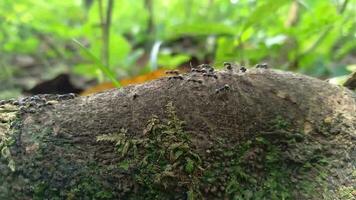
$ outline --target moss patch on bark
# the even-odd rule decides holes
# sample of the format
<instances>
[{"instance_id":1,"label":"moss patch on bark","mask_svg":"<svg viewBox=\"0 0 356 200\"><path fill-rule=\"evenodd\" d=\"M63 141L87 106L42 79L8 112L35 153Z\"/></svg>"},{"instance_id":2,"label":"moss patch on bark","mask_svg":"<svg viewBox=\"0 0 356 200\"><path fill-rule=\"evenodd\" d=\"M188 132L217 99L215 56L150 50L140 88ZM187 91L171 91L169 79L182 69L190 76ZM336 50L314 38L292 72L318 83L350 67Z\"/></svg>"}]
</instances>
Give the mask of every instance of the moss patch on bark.
<instances>
[{"instance_id":1,"label":"moss patch on bark","mask_svg":"<svg viewBox=\"0 0 356 200\"><path fill-rule=\"evenodd\" d=\"M199 199L203 197L211 199L219 199L223 198L234 199L294 199L298 197L312 198L320 193L315 194L316 188L320 191L327 190L326 184L328 160L322 153L322 146L308 142L308 136L300 132L287 129L290 123L278 117L270 121L270 130L253 133L246 137L239 140L215 135L212 140L213 146L209 148L193 144L194 133L184 131L184 123L178 119L173 105L170 102L167 106L167 119L160 120L156 116L150 120L142 134L130 134L124 129L119 133L98 136L97 140L101 142L114 142L120 159L117 166L130 174L135 187L124 196L130 199Z\"/></svg>"}]
</instances>

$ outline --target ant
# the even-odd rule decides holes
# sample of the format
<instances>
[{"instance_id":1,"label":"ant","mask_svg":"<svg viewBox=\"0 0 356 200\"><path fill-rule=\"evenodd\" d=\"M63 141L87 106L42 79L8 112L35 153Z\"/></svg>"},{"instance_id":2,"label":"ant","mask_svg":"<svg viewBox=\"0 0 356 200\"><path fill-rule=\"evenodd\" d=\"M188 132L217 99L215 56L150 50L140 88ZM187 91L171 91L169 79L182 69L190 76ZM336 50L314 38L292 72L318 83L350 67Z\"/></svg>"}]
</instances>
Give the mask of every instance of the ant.
<instances>
[{"instance_id":1,"label":"ant","mask_svg":"<svg viewBox=\"0 0 356 200\"><path fill-rule=\"evenodd\" d=\"M167 74L172 74L179 75L179 71L177 70L171 70L169 71L164 72Z\"/></svg>"},{"instance_id":2,"label":"ant","mask_svg":"<svg viewBox=\"0 0 356 200\"><path fill-rule=\"evenodd\" d=\"M168 80L177 79L183 80L184 79L182 75L178 75L176 76L172 76L168 78Z\"/></svg>"},{"instance_id":3,"label":"ant","mask_svg":"<svg viewBox=\"0 0 356 200\"><path fill-rule=\"evenodd\" d=\"M200 69L198 68L194 68L193 67L192 72L205 73L207 72L205 68Z\"/></svg>"},{"instance_id":4,"label":"ant","mask_svg":"<svg viewBox=\"0 0 356 200\"><path fill-rule=\"evenodd\" d=\"M214 70L214 68L208 64L200 64L202 65L198 65L196 68L192 68L192 70L190 71L195 72L202 73L213 72Z\"/></svg>"},{"instance_id":5,"label":"ant","mask_svg":"<svg viewBox=\"0 0 356 200\"><path fill-rule=\"evenodd\" d=\"M226 69L231 70L232 70L232 64L228 62L224 62L223 64L225 68L226 66Z\"/></svg>"},{"instance_id":6,"label":"ant","mask_svg":"<svg viewBox=\"0 0 356 200\"><path fill-rule=\"evenodd\" d=\"M215 92L217 93L215 94L225 91L229 91L231 89L229 85L227 84L224 85L224 86L218 89L217 88Z\"/></svg>"},{"instance_id":7,"label":"ant","mask_svg":"<svg viewBox=\"0 0 356 200\"><path fill-rule=\"evenodd\" d=\"M188 79L188 82L192 82L201 84L204 82L202 80L190 79Z\"/></svg>"},{"instance_id":8,"label":"ant","mask_svg":"<svg viewBox=\"0 0 356 200\"><path fill-rule=\"evenodd\" d=\"M218 79L218 76L216 74L204 73L203 72L203 76L210 77L214 77L212 78Z\"/></svg>"},{"instance_id":9,"label":"ant","mask_svg":"<svg viewBox=\"0 0 356 200\"><path fill-rule=\"evenodd\" d=\"M268 68L268 64L266 63L262 63L264 64L258 64L254 67L258 68L267 69Z\"/></svg>"}]
</instances>

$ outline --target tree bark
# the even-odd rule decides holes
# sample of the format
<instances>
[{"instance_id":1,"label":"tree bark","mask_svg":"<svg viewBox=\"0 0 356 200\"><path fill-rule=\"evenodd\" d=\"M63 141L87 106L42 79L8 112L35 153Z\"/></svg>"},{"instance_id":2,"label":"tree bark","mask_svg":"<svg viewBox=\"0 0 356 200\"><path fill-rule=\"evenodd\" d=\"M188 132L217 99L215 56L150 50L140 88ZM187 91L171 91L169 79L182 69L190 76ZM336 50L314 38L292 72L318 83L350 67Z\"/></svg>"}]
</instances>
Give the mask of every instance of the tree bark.
<instances>
[{"instance_id":1,"label":"tree bark","mask_svg":"<svg viewBox=\"0 0 356 200\"><path fill-rule=\"evenodd\" d=\"M130 86L84 97L75 97L68 95L41 95L10 102L2 102L0 109L0 147L2 154L0 158L0 199L205 199L355 199L355 173L356 99L353 91L299 74L267 69L252 69L245 72L234 70L218 71L210 74L195 72L177 76L167 77L141 85Z\"/></svg>"}]
</instances>

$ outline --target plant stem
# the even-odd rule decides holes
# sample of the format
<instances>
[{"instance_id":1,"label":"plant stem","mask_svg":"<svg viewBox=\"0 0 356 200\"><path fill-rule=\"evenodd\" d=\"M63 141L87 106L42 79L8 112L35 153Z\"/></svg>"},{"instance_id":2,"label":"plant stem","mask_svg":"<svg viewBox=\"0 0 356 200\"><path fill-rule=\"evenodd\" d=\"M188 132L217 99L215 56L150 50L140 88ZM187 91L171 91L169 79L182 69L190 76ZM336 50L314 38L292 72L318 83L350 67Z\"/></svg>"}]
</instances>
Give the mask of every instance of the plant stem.
<instances>
[{"instance_id":1,"label":"plant stem","mask_svg":"<svg viewBox=\"0 0 356 200\"><path fill-rule=\"evenodd\" d=\"M109 47L110 37L110 29L112 16L113 2L115 1L111 0L108 0L105 16L104 15L104 7L103 2L102 0L98 0L99 4L99 8L100 24L102 35L102 44L101 57L103 64L109 68L110 66L109 59L111 58L109 57L110 51Z\"/></svg>"},{"instance_id":2,"label":"plant stem","mask_svg":"<svg viewBox=\"0 0 356 200\"><path fill-rule=\"evenodd\" d=\"M108 3L106 13L106 18L105 27L103 35L103 49L105 57L104 56L104 61L107 67L109 68L110 62L109 63L110 55L110 51L109 47L110 39L110 31L112 15L113 3L115 1L111 0L108 0Z\"/></svg>"}]
</instances>

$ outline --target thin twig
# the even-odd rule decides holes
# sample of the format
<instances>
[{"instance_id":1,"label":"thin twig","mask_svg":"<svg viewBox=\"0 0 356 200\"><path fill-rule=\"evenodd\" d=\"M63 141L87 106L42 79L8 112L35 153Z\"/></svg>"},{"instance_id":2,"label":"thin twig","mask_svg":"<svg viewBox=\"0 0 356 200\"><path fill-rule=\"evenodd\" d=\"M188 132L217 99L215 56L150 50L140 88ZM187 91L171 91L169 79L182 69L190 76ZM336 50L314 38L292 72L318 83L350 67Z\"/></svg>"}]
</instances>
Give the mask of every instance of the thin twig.
<instances>
[{"instance_id":1,"label":"thin twig","mask_svg":"<svg viewBox=\"0 0 356 200\"><path fill-rule=\"evenodd\" d=\"M110 51L109 47L110 39L110 31L112 15L113 3L115 1L111 0L108 0L108 4L107 6L106 13L105 28L103 34L103 44L104 62L107 67L111 67L109 66L110 64L109 60L110 58Z\"/></svg>"}]
</instances>

